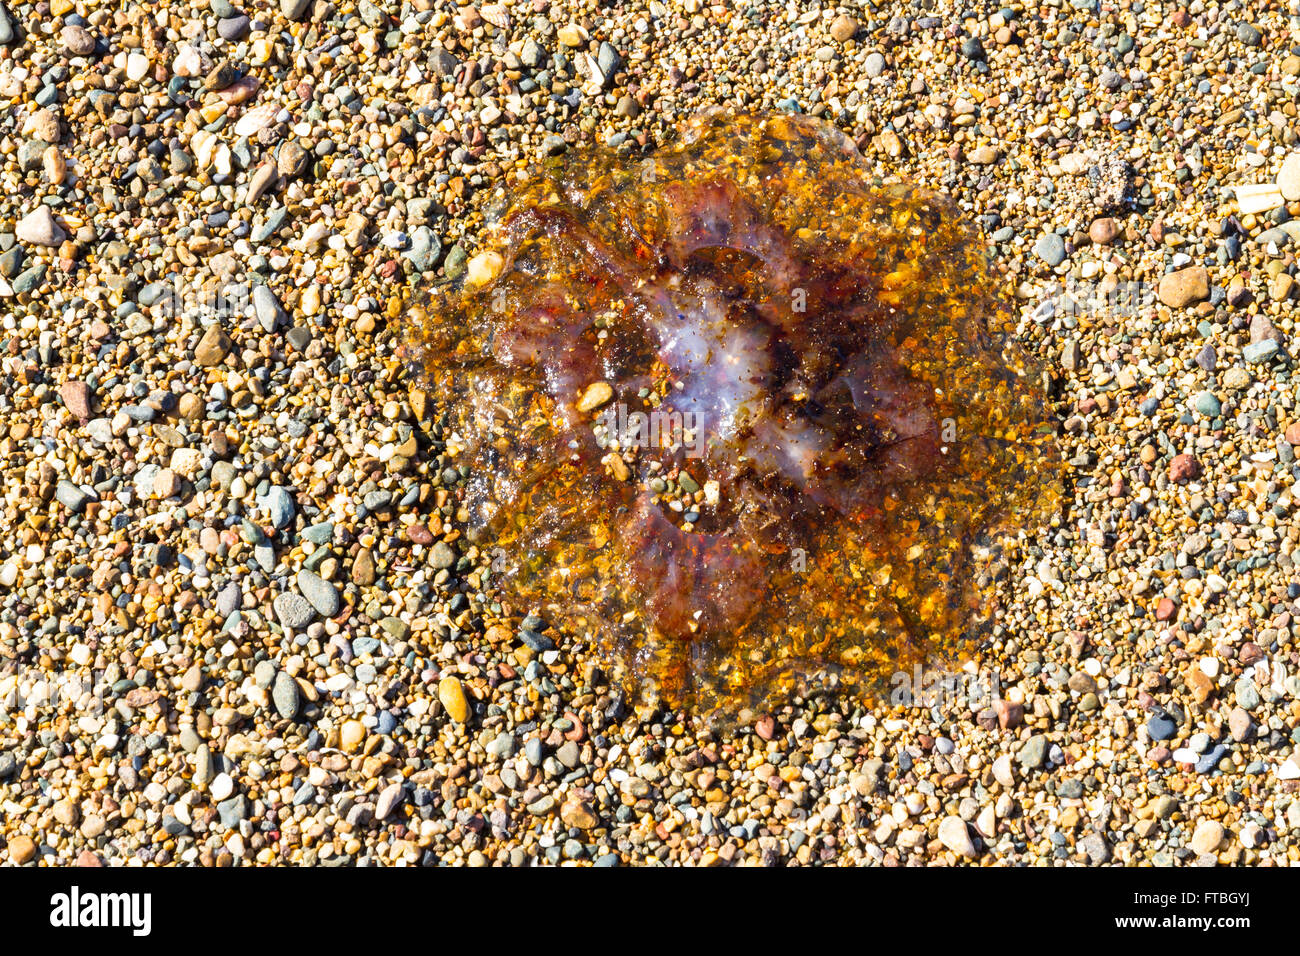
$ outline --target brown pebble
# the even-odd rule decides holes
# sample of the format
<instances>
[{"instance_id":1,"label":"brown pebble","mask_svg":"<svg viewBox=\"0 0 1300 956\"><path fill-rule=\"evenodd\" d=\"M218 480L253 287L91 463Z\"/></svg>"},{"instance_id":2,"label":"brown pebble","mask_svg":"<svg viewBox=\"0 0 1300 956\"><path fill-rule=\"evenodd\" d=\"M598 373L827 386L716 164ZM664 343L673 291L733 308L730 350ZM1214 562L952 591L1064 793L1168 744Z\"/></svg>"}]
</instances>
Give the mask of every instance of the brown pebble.
<instances>
[{"instance_id":1,"label":"brown pebble","mask_svg":"<svg viewBox=\"0 0 1300 956\"><path fill-rule=\"evenodd\" d=\"M60 395L65 405L72 414L83 421L88 419L93 415L92 393L88 383L74 380L63 383L59 388Z\"/></svg>"},{"instance_id":2,"label":"brown pebble","mask_svg":"<svg viewBox=\"0 0 1300 956\"><path fill-rule=\"evenodd\" d=\"M1121 231L1120 223L1115 219L1110 217L1102 217L1093 221L1088 230L1089 237L1094 244L1105 245L1114 241Z\"/></svg>"},{"instance_id":3,"label":"brown pebble","mask_svg":"<svg viewBox=\"0 0 1300 956\"><path fill-rule=\"evenodd\" d=\"M830 27L831 36L838 42L843 43L849 40L857 33L859 26L855 18L846 14L841 14L835 18Z\"/></svg>"},{"instance_id":4,"label":"brown pebble","mask_svg":"<svg viewBox=\"0 0 1300 956\"><path fill-rule=\"evenodd\" d=\"M10 838L8 842L8 851L10 859L16 864L21 865L27 863L35 857L37 850L37 846L31 838L24 835L19 835Z\"/></svg>"},{"instance_id":5,"label":"brown pebble","mask_svg":"<svg viewBox=\"0 0 1300 956\"><path fill-rule=\"evenodd\" d=\"M566 711L565 716L573 725L569 730L564 733L565 740L580 742L585 738L586 731L585 726L577 714L571 711Z\"/></svg>"},{"instance_id":6,"label":"brown pebble","mask_svg":"<svg viewBox=\"0 0 1300 956\"><path fill-rule=\"evenodd\" d=\"M1170 463L1169 470L1169 480L1180 483L1195 479L1200 476L1202 470L1199 460L1193 455L1185 453L1174 457Z\"/></svg>"},{"instance_id":7,"label":"brown pebble","mask_svg":"<svg viewBox=\"0 0 1300 956\"><path fill-rule=\"evenodd\" d=\"M166 499L179 494L182 486L182 478L170 468L163 468L157 472L154 478L152 487L153 493L158 499Z\"/></svg>"},{"instance_id":8,"label":"brown pebble","mask_svg":"<svg viewBox=\"0 0 1300 956\"><path fill-rule=\"evenodd\" d=\"M60 38L65 49L71 56L86 56L92 53L96 46L96 41L93 35L80 25L70 24L62 28Z\"/></svg>"},{"instance_id":9,"label":"brown pebble","mask_svg":"<svg viewBox=\"0 0 1300 956\"><path fill-rule=\"evenodd\" d=\"M1254 731L1254 723L1249 713L1240 707L1234 707L1230 712L1228 717L1229 731L1234 741L1240 743L1250 739Z\"/></svg>"},{"instance_id":10,"label":"brown pebble","mask_svg":"<svg viewBox=\"0 0 1300 956\"><path fill-rule=\"evenodd\" d=\"M1209 284L1208 273L1205 267L1197 265L1164 275L1160 280L1157 293L1160 301L1171 308L1182 308L1207 299L1209 295Z\"/></svg>"},{"instance_id":11,"label":"brown pebble","mask_svg":"<svg viewBox=\"0 0 1300 956\"><path fill-rule=\"evenodd\" d=\"M373 585L376 579L375 565L370 549L362 548L357 554L353 561L351 575L353 583L362 587Z\"/></svg>"},{"instance_id":12,"label":"brown pebble","mask_svg":"<svg viewBox=\"0 0 1300 956\"><path fill-rule=\"evenodd\" d=\"M1194 666L1189 671L1186 678L1186 682L1194 700L1199 704L1204 704L1212 695L1214 691L1214 682L1200 668Z\"/></svg>"},{"instance_id":13,"label":"brown pebble","mask_svg":"<svg viewBox=\"0 0 1300 956\"><path fill-rule=\"evenodd\" d=\"M1259 313L1251 317L1249 328L1250 340L1252 344L1267 340L1272 340L1282 344L1282 335L1266 314Z\"/></svg>"},{"instance_id":14,"label":"brown pebble","mask_svg":"<svg viewBox=\"0 0 1300 956\"><path fill-rule=\"evenodd\" d=\"M1242 644L1237 654L1238 661L1244 666L1248 666L1264 658L1264 653L1258 644L1249 641Z\"/></svg>"},{"instance_id":15,"label":"brown pebble","mask_svg":"<svg viewBox=\"0 0 1300 956\"><path fill-rule=\"evenodd\" d=\"M230 350L233 344L230 338L218 324L213 324L203 335L195 349L195 363L203 367L210 367L220 364Z\"/></svg>"},{"instance_id":16,"label":"brown pebble","mask_svg":"<svg viewBox=\"0 0 1300 956\"><path fill-rule=\"evenodd\" d=\"M993 703L997 715L998 725L1003 729L1009 730L1017 728L1023 721L1024 710L1022 705L999 698Z\"/></svg>"},{"instance_id":17,"label":"brown pebble","mask_svg":"<svg viewBox=\"0 0 1300 956\"><path fill-rule=\"evenodd\" d=\"M441 679L438 686L438 697L448 715L453 720L459 723L464 723L469 717L469 704L460 681L454 676L449 675Z\"/></svg>"},{"instance_id":18,"label":"brown pebble","mask_svg":"<svg viewBox=\"0 0 1300 956\"><path fill-rule=\"evenodd\" d=\"M560 812L561 820L566 826L585 831L595 828L599 822L597 818L585 804L572 799L562 806Z\"/></svg>"}]
</instances>

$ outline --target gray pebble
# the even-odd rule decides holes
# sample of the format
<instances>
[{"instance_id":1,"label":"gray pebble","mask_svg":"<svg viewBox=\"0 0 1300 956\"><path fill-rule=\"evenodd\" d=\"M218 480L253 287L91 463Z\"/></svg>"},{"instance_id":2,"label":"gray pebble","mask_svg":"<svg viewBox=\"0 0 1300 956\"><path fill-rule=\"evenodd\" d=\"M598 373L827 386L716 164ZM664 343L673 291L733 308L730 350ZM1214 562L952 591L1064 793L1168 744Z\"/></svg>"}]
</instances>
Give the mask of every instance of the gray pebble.
<instances>
[{"instance_id":1,"label":"gray pebble","mask_svg":"<svg viewBox=\"0 0 1300 956\"><path fill-rule=\"evenodd\" d=\"M456 562L456 555L454 550L447 542L439 541L433 544L429 553L429 563L435 569L440 570L449 568Z\"/></svg>"},{"instance_id":2,"label":"gray pebble","mask_svg":"<svg viewBox=\"0 0 1300 956\"><path fill-rule=\"evenodd\" d=\"M90 499L89 495L76 485L65 479L61 479L56 486L56 499L74 514L81 512Z\"/></svg>"},{"instance_id":3,"label":"gray pebble","mask_svg":"<svg viewBox=\"0 0 1300 956\"><path fill-rule=\"evenodd\" d=\"M228 829L236 829L241 821L247 817L248 811L248 801L242 793L218 804L217 809L221 825Z\"/></svg>"},{"instance_id":4,"label":"gray pebble","mask_svg":"<svg viewBox=\"0 0 1300 956\"><path fill-rule=\"evenodd\" d=\"M1018 762L1026 769L1039 769L1045 762L1047 750L1047 738L1039 733L1029 738L1017 755Z\"/></svg>"},{"instance_id":5,"label":"gray pebble","mask_svg":"<svg viewBox=\"0 0 1300 956\"><path fill-rule=\"evenodd\" d=\"M234 42L244 39L249 33L250 22L248 16L240 14L236 16L222 19L218 22L217 29L219 35L227 41Z\"/></svg>"},{"instance_id":6,"label":"gray pebble","mask_svg":"<svg viewBox=\"0 0 1300 956\"><path fill-rule=\"evenodd\" d=\"M273 602L273 607L277 617L283 627L291 629L299 629L304 627L315 618L315 611L310 603L302 596L291 592L286 592L277 596Z\"/></svg>"},{"instance_id":7,"label":"gray pebble","mask_svg":"<svg viewBox=\"0 0 1300 956\"><path fill-rule=\"evenodd\" d=\"M217 595L215 605L218 615L224 619L236 611L242 604L242 592L237 582L229 581Z\"/></svg>"},{"instance_id":8,"label":"gray pebble","mask_svg":"<svg viewBox=\"0 0 1300 956\"><path fill-rule=\"evenodd\" d=\"M281 671L276 674L272 690L272 701L276 711L280 716L286 719L293 719L297 714L300 702L300 693L296 680L285 671Z\"/></svg>"},{"instance_id":9,"label":"gray pebble","mask_svg":"<svg viewBox=\"0 0 1300 956\"><path fill-rule=\"evenodd\" d=\"M202 787L209 783L215 775L214 770L214 764L210 749L207 744L199 744L195 751L195 767L193 777L193 781L196 786Z\"/></svg>"},{"instance_id":10,"label":"gray pebble","mask_svg":"<svg viewBox=\"0 0 1300 956\"><path fill-rule=\"evenodd\" d=\"M251 297L258 320L267 332L272 332L285 317L284 309L275 295L267 286L258 284L253 286Z\"/></svg>"},{"instance_id":11,"label":"gray pebble","mask_svg":"<svg viewBox=\"0 0 1300 956\"><path fill-rule=\"evenodd\" d=\"M273 527L277 529L283 529L289 526L295 516L295 506L294 501L288 490L281 486L273 486L268 492L263 502Z\"/></svg>"},{"instance_id":12,"label":"gray pebble","mask_svg":"<svg viewBox=\"0 0 1300 956\"><path fill-rule=\"evenodd\" d=\"M1066 259L1066 250L1064 240L1055 233L1044 233L1035 244L1034 251L1037 256L1053 268L1061 264Z\"/></svg>"},{"instance_id":13,"label":"gray pebble","mask_svg":"<svg viewBox=\"0 0 1300 956\"><path fill-rule=\"evenodd\" d=\"M296 579L297 585L302 594L316 611L322 616L328 618L338 613L340 602L340 597L337 589L334 585L312 572L304 569L298 572Z\"/></svg>"}]
</instances>

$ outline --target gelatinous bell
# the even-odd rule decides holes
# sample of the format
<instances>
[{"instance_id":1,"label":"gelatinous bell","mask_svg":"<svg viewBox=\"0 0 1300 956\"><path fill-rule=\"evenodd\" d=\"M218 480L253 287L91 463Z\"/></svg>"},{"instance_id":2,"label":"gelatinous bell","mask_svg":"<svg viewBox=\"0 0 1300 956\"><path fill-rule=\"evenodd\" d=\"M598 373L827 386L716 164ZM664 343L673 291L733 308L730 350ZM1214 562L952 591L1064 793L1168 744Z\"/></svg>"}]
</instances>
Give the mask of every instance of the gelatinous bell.
<instances>
[{"instance_id":1,"label":"gelatinous bell","mask_svg":"<svg viewBox=\"0 0 1300 956\"><path fill-rule=\"evenodd\" d=\"M984 247L950 200L909 184L888 184L834 127L794 115L729 116L717 111L691 120L677 142L645 158L596 149L575 152L514 193L462 278L429 293L410 330L420 373L448 413L448 450L470 469L465 501L472 532L498 556L496 584L519 611L538 609L610 662L642 695L712 713L769 703L821 674L868 693L928 656L956 658L991 614L993 595L973 547L1049 521L1059 498L1060 461L1039 372L1014 342L1010 311L998 298Z\"/></svg>"}]
</instances>

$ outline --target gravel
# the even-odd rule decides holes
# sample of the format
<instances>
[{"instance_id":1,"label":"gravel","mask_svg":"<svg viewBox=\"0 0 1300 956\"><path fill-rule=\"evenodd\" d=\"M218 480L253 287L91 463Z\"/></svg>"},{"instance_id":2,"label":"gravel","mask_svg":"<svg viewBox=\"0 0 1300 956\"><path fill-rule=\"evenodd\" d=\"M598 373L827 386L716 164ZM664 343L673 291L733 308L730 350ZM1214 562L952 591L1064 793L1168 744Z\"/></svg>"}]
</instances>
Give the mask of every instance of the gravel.
<instances>
[{"instance_id":1,"label":"gravel","mask_svg":"<svg viewBox=\"0 0 1300 956\"><path fill-rule=\"evenodd\" d=\"M0 488L0 860L19 865L625 865L1293 865L1300 862L1297 731L1300 526L1295 522L1298 428L1293 360L1300 171L1294 14L1287 5L1206 3L1091 13L1072 3L977 9L945 1L872 9L648 3L630 5L391 3L162 4L155 17L8 0L0 8L0 143L8 185L0 199ZM412 289L465 271L479 250L490 211L531 164L599 140L633 153L669 140L684 116L713 105L809 112L837 125L881 169L951 193L988 237L1028 347L1053 358L1053 388L1073 490L1058 526L1028 530L1020 559L996 568L1005 600L973 666L997 678L999 701L951 700L932 707L844 698L830 688L717 728L646 704L586 658L582 634L532 625L495 590L493 541L472 538L455 437L439 425L439 394L411 379L400 330Z\"/></svg>"}]
</instances>

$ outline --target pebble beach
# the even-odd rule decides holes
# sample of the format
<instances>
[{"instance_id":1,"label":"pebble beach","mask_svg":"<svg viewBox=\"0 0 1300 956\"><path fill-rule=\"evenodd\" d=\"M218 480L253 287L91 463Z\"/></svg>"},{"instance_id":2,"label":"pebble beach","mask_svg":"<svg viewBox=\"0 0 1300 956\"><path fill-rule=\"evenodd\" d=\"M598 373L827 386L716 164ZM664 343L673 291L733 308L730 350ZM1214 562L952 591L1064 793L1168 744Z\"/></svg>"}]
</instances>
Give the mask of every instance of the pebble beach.
<instances>
[{"instance_id":1,"label":"pebble beach","mask_svg":"<svg viewBox=\"0 0 1300 956\"><path fill-rule=\"evenodd\" d=\"M0 0L0 860L14 866L794 865L967 866L1286 866L1300 861L1300 532L1297 523L1296 250L1300 243L1300 5L1288 2L864 2L849 4L411 0L110 3ZM641 704L584 654L583 636L505 613L486 590L484 546L465 540L459 488L468 478L439 427L439 399L409 375L401 325L413 291L473 268L489 213L538 162L597 142L635 153L670 141L684 118L716 105L733 111L799 111L836 125L882 168L951 195L988 240L1026 347L1044 358L1070 481L1059 522L1027 533L1003 582L1002 620L965 667L998 687L997 696L903 702L825 693L720 727Z\"/></svg>"}]
</instances>

